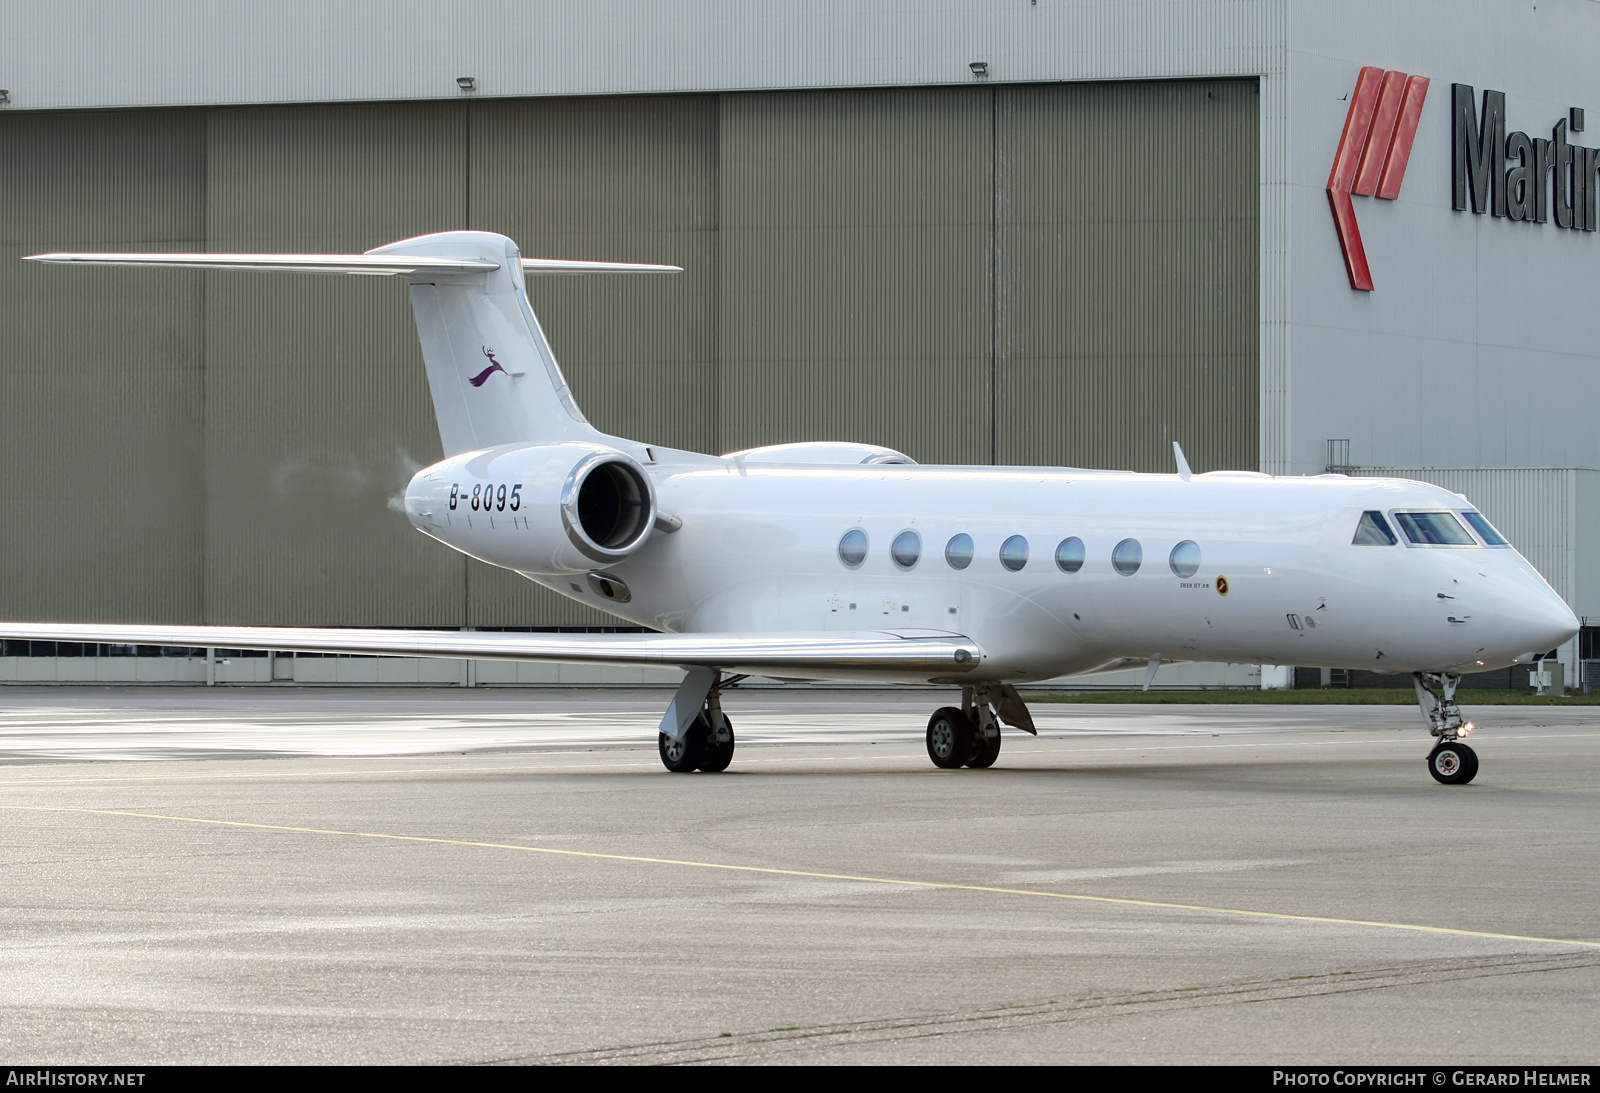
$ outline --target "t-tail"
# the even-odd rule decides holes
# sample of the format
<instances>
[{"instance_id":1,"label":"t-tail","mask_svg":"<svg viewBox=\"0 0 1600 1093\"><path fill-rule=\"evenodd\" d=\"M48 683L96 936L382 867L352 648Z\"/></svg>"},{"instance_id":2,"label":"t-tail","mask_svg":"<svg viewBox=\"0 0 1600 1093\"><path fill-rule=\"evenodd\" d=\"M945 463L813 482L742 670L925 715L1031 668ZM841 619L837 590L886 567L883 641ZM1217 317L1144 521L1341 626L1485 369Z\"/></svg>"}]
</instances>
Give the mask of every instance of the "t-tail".
<instances>
[{"instance_id":1,"label":"t-tail","mask_svg":"<svg viewBox=\"0 0 1600 1093\"><path fill-rule=\"evenodd\" d=\"M577 406L529 301L523 274L681 273L677 266L522 258L513 240L491 232L456 231L424 235L389 244L359 255L301 254L54 253L30 256L40 262L174 268L404 276L407 280L445 457L502 445L573 442L619 443L593 428Z\"/></svg>"}]
</instances>

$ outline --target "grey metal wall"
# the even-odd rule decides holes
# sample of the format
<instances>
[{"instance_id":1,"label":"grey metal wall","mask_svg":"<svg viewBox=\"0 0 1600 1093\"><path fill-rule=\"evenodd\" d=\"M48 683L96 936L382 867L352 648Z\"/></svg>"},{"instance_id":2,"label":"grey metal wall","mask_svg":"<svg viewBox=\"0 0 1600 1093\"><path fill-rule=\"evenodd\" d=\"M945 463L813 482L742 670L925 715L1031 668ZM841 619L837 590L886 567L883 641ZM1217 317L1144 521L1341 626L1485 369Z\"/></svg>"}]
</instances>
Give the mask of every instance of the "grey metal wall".
<instances>
[{"instance_id":1,"label":"grey metal wall","mask_svg":"<svg viewBox=\"0 0 1600 1093\"><path fill-rule=\"evenodd\" d=\"M440 454L403 288L386 280L39 268L14 259L48 249L361 250L415 233L467 226L507 232L531 255L678 262L682 278L534 279L529 287L584 410L602 429L708 451L815 437L883 441L926 461L1053 463L1168 469L1168 439L1180 439L1197 467L1257 465L1257 110L1254 80L1058 85L0 115L0 393L1 504L0 615L13 618L466 626L603 624L604 619L500 571L466 561L413 532L392 502L412 471Z\"/></svg>"},{"instance_id":2,"label":"grey metal wall","mask_svg":"<svg viewBox=\"0 0 1600 1093\"><path fill-rule=\"evenodd\" d=\"M458 76L475 76L477 96L518 97L742 91L788 88L917 86L971 83L970 61L987 61L992 79L1020 82L1252 76L1281 70L1292 35L1312 50L1351 28L1379 41L1398 24L1426 27L1439 39L1438 21L1384 1L1378 11L1349 17L1350 0L1075 0L1063 2L879 0L871 4L793 3L788 0L609 1L596 5L563 0L477 0L447 5L431 0L162 0L160 4L107 5L105 0L11 0L0 6L0 74L20 110L459 98ZM1499 41L1527 6L1490 0L1474 19ZM1590 0L1541 0L1540 13L1575 7Z\"/></svg>"}]
</instances>

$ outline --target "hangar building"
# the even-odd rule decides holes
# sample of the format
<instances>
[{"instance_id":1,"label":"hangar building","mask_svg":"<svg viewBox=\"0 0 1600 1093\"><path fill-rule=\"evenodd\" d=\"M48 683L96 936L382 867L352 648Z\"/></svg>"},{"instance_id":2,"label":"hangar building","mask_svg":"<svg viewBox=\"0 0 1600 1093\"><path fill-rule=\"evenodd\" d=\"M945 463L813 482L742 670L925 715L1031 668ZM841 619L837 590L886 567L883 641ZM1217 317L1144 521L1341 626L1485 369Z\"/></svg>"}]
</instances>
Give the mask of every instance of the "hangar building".
<instances>
[{"instance_id":1,"label":"hangar building","mask_svg":"<svg viewBox=\"0 0 1600 1093\"><path fill-rule=\"evenodd\" d=\"M39 267L16 259L49 250L352 251L450 227L503 231L534 256L679 263L684 277L536 281L535 301L585 413L604 430L711 452L800 439L881 441L926 462L1045 464L1169 471L1174 439L1196 467L1308 474L1347 470L1429 479L1469 494L1582 615L1600 616L1600 438L1590 426L1599 353L1587 300L1596 283L1600 78L1587 56L1600 31L1595 0L1412 0L963 0L942 4L510 0L108 4L95 0L8 4L0 16L0 492L0 617L40 620L502 628L606 626L606 617L415 535L395 501L410 473L440 456L405 291L390 281ZM15 647L0 659L3 678L191 678L195 665ZM227 678L362 678L365 667L238 662ZM473 678L457 665L410 665L395 678Z\"/></svg>"}]
</instances>

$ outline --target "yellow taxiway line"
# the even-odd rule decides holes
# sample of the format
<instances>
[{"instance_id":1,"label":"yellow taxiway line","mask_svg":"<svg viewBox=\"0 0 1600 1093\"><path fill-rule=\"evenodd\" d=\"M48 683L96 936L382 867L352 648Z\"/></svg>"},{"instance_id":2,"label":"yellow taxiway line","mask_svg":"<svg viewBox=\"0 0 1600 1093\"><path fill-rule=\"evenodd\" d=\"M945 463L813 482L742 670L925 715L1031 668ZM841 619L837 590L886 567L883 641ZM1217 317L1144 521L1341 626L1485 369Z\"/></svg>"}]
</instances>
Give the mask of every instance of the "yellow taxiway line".
<instances>
[{"instance_id":1,"label":"yellow taxiway line","mask_svg":"<svg viewBox=\"0 0 1600 1093\"><path fill-rule=\"evenodd\" d=\"M0 809L122 817L289 833L465 847L550 855L583 859L668 866L776 876L831 880L929 890L968 892L1181 911L1283 921L1373 928L1431 934L1600 949L1600 941L1552 938L1407 923L1342 918L1036 890L729 864L422 836L339 830L99 809L43 806L0 805Z\"/></svg>"}]
</instances>

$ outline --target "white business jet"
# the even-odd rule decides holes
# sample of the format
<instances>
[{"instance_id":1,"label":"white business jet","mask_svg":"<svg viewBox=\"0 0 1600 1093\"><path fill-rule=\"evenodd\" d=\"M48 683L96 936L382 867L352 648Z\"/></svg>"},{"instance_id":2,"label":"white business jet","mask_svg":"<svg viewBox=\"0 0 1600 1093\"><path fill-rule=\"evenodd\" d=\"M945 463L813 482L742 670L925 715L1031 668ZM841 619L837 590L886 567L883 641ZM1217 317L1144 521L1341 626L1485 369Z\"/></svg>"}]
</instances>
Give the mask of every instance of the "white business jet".
<instances>
[{"instance_id":1,"label":"white business jet","mask_svg":"<svg viewBox=\"0 0 1600 1093\"><path fill-rule=\"evenodd\" d=\"M1434 745L1427 766L1440 783L1469 783L1479 766L1454 696L1462 673L1508 667L1568 641L1578 629L1572 610L1464 497L1421 482L1328 475L1289 478L1236 470L1193 474L1175 444L1175 475L1029 467L923 466L896 450L858 443L784 443L715 457L602 434L580 412L526 297L524 274L679 273L678 267L522 258L508 237L465 231L423 235L357 255L209 254L44 254L30 260L55 263L403 276L409 288L446 459L415 474L404 501L414 527L442 543L651 631L616 635L492 634L392 630L0 623L4 636L47 640L679 667L687 672L659 726L659 754L670 772L725 770L735 746L721 691L748 675L942 685L960 689L960 703L934 711L925 734L929 756L939 768L988 767L998 759L1001 723L1035 732L1015 683L1129 667L1189 661L1264 663L1411 673Z\"/></svg>"}]
</instances>

